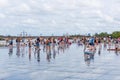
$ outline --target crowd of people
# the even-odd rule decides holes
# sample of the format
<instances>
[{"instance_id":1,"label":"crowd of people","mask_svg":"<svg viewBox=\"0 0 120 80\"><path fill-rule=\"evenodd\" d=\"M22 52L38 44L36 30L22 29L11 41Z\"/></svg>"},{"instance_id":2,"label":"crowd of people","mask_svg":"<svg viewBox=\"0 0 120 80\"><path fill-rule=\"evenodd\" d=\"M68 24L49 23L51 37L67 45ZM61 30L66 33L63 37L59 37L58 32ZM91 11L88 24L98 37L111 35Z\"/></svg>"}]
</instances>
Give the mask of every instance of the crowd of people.
<instances>
[{"instance_id":1,"label":"crowd of people","mask_svg":"<svg viewBox=\"0 0 120 80\"><path fill-rule=\"evenodd\" d=\"M57 52L59 55L59 52L64 52L65 49L69 48L70 44L71 46L71 41L70 43L69 38L65 37L54 38L54 37L45 38L41 37L35 38L37 39L29 38L27 39L18 37L15 42L15 46L13 43L13 39L10 39L9 42L9 54L11 55L13 51L13 47L16 47L16 54L19 58L21 52L23 52L27 46L28 50L29 56L29 59L31 59L31 55L33 51L34 53L34 55L37 56L39 62L40 60L40 52L42 51L46 53L46 58L48 61L49 63L50 61L52 52L53 54L53 58L55 58Z\"/></svg>"},{"instance_id":2,"label":"crowd of people","mask_svg":"<svg viewBox=\"0 0 120 80\"><path fill-rule=\"evenodd\" d=\"M20 54L21 53L19 52L24 51L24 50L26 46L28 47L29 59L31 59L31 56L32 52L30 51L34 51L34 55L37 55L37 59L39 63L40 59L40 53L41 51L46 52L46 58L50 63L51 53L53 53L53 58L55 58L57 52L59 55L59 51L64 52L65 49L69 48L70 45L74 43L75 43L79 46L84 46L84 50L83 51L84 55L84 59L87 64L89 65L91 60L94 61L94 56L97 51L98 51L99 56L101 53L102 45L105 49L106 48L109 50L119 51L120 49L120 41L117 39L116 39L109 37L103 37L105 38L97 37L76 37L72 38L66 37L57 37L59 38L51 37L47 38L41 37L39 37L35 39L31 38L26 38L28 39L17 37L19 38L16 38L15 44L14 46L13 38L9 39L9 54L13 52L13 47L15 46L17 50L16 49L16 54L19 58Z\"/></svg>"},{"instance_id":3,"label":"crowd of people","mask_svg":"<svg viewBox=\"0 0 120 80\"><path fill-rule=\"evenodd\" d=\"M119 50L120 52L120 41L117 39L115 39L111 37L106 37L102 38L98 37L84 37L80 39L74 39L76 40L74 41L79 40L77 41L78 45L84 45L84 59L88 66L89 64L90 66L90 62L91 60L94 61L94 56L97 51L98 55L100 55L101 54L102 46L105 50L107 48L108 51L112 51L110 50L115 51L116 55Z\"/></svg>"}]
</instances>

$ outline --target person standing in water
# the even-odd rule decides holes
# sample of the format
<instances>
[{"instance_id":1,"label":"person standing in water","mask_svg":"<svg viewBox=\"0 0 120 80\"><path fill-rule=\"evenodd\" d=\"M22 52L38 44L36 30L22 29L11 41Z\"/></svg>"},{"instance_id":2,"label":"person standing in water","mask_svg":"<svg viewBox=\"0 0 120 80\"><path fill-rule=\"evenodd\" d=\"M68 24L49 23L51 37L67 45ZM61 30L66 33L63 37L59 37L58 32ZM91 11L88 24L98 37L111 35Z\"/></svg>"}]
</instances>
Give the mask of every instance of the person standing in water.
<instances>
[{"instance_id":1,"label":"person standing in water","mask_svg":"<svg viewBox=\"0 0 120 80\"><path fill-rule=\"evenodd\" d=\"M28 41L29 53L29 60L31 60L31 52L32 42L30 38L29 37Z\"/></svg>"},{"instance_id":2,"label":"person standing in water","mask_svg":"<svg viewBox=\"0 0 120 80\"><path fill-rule=\"evenodd\" d=\"M9 55L11 56L13 52L13 38L11 38L11 40L9 42Z\"/></svg>"},{"instance_id":3,"label":"person standing in water","mask_svg":"<svg viewBox=\"0 0 120 80\"><path fill-rule=\"evenodd\" d=\"M20 38L19 36L16 40L16 44L17 48L20 48Z\"/></svg>"},{"instance_id":4,"label":"person standing in water","mask_svg":"<svg viewBox=\"0 0 120 80\"><path fill-rule=\"evenodd\" d=\"M35 52L38 53L39 53L40 49L40 38L39 37L37 38L35 44L36 42L35 48Z\"/></svg>"},{"instance_id":5,"label":"person standing in water","mask_svg":"<svg viewBox=\"0 0 120 80\"><path fill-rule=\"evenodd\" d=\"M20 40L21 40L19 36L16 40L16 45L17 47L16 54L19 58L20 54Z\"/></svg>"},{"instance_id":6,"label":"person standing in water","mask_svg":"<svg viewBox=\"0 0 120 80\"><path fill-rule=\"evenodd\" d=\"M48 61L49 62L50 62L51 56L51 38L48 38L46 41L46 58Z\"/></svg>"}]
</instances>

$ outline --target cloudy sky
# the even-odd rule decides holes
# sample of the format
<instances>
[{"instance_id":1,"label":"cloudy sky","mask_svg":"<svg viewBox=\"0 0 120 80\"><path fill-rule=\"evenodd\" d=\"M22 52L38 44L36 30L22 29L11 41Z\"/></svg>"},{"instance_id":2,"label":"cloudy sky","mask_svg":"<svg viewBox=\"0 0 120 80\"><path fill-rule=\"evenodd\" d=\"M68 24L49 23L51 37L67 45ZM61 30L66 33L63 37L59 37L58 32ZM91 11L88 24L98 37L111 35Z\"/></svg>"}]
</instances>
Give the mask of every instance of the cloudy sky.
<instances>
[{"instance_id":1,"label":"cloudy sky","mask_svg":"<svg viewBox=\"0 0 120 80\"><path fill-rule=\"evenodd\" d=\"M57 35L61 35L66 33L73 34L78 34L76 33L83 34L89 33L104 32L110 32L118 30L120 31L120 0L0 0L0 34L5 35L9 34L12 35L17 35L21 33L22 31L26 31L28 34L35 35L41 35L39 34L46 35L50 35L52 34Z\"/></svg>"}]
</instances>

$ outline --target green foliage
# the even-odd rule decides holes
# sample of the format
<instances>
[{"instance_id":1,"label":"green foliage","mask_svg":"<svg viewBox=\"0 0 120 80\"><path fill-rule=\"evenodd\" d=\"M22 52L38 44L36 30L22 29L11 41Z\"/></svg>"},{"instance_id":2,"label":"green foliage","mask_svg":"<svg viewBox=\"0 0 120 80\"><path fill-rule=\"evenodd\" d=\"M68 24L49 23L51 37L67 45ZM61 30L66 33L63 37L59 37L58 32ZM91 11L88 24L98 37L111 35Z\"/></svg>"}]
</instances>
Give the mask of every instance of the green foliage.
<instances>
[{"instance_id":1,"label":"green foliage","mask_svg":"<svg viewBox=\"0 0 120 80\"><path fill-rule=\"evenodd\" d=\"M100 35L97 33L96 32L94 36L98 37Z\"/></svg>"},{"instance_id":2,"label":"green foliage","mask_svg":"<svg viewBox=\"0 0 120 80\"><path fill-rule=\"evenodd\" d=\"M1 38L0 38L1 41L3 39Z\"/></svg>"},{"instance_id":3,"label":"green foliage","mask_svg":"<svg viewBox=\"0 0 120 80\"><path fill-rule=\"evenodd\" d=\"M106 32L100 32L102 33L97 34L99 33L95 33L95 36L98 37L109 37L107 36L111 35Z\"/></svg>"},{"instance_id":4,"label":"green foliage","mask_svg":"<svg viewBox=\"0 0 120 80\"><path fill-rule=\"evenodd\" d=\"M1 36L0 39L0 40L4 40Z\"/></svg>"},{"instance_id":5,"label":"green foliage","mask_svg":"<svg viewBox=\"0 0 120 80\"><path fill-rule=\"evenodd\" d=\"M115 31L111 34L106 33L108 32L102 32L98 34L99 33L95 33L95 36L98 37L106 37L110 36L114 38L119 38L120 36L120 31Z\"/></svg>"},{"instance_id":6,"label":"green foliage","mask_svg":"<svg viewBox=\"0 0 120 80\"><path fill-rule=\"evenodd\" d=\"M114 32L110 35L114 38L119 38L120 36L120 31L116 31Z\"/></svg>"}]
</instances>

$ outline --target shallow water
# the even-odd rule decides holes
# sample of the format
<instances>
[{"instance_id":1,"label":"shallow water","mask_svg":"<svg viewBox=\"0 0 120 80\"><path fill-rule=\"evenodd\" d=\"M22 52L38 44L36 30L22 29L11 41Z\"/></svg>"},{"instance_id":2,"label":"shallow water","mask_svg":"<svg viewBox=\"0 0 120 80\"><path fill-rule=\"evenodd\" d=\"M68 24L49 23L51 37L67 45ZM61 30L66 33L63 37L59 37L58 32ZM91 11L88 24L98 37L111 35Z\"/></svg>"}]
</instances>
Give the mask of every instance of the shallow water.
<instances>
[{"instance_id":1,"label":"shallow water","mask_svg":"<svg viewBox=\"0 0 120 80\"><path fill-rule=\"evenodd\" d=\"M21 51L20 49L20 53L17 53L17 49L15 48L13 49L13 53L9 53L9 49L7 48L0 48L0 80L120 80L120 59L119 51L117 54L114 52L113 51L109 52L105 49L102 49L100 55L98 55L98 50L94 56L95 60L90 62L90 66L87 66L87 65L84 60L83 46L77 46L76 44L72 44L70 47L63 51L61 51L58 53L57 49L55 50L56 54L54 52L54 55L52 50L51 54L51 58L49 59L47 59L48 57L45 52L44 53L42 49L41 48L40 55L34 55L34 51L31 52L31 54L30 56L27 46L24 51Z\"/></svg>"}]
</instances>

